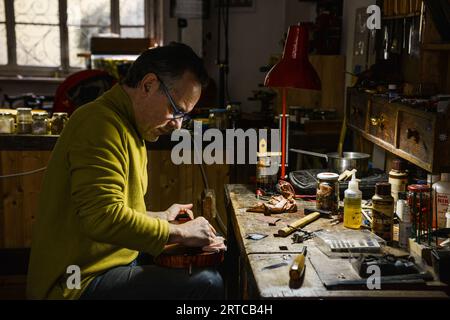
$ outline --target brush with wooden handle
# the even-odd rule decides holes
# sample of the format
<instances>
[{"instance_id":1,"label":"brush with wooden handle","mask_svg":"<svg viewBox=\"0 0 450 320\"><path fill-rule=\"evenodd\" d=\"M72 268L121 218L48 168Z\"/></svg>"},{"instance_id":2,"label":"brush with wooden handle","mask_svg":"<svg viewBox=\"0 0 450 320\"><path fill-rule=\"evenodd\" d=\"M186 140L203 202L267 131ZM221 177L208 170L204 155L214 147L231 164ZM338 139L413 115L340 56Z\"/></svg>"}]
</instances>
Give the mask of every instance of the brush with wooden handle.
<instances>
[{"instance_id":1,"label":"brush with wooden handle","mask_svg":"<svg viewBox=\"0 0 450 320\"><path fill-rule=\"evenodd\" d=\"M302 248L302 253L297 256L293 261L289 271L290 279L292 281L298 281L303 277L305 270L305 259L307 252L307 248L306 246Z\"/></svg>"}]
</instances>

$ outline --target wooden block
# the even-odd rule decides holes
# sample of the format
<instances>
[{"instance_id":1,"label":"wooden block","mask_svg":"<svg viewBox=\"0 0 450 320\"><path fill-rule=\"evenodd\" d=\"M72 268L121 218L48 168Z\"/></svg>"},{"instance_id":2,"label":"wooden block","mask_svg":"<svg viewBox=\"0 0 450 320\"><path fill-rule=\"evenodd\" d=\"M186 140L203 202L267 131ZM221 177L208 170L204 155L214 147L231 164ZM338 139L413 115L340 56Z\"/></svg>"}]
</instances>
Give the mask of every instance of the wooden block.
<instances>
[{"instance_id":1,"label":"wooden block","mask_svg":"<svg viewBox=\"0 0 450 320\"><path fill-rule=\"evenodd\" d=\"M216 210L216 200L215 191L212 189L209 189L205 190L204 196L202 200L202 214L207 220L211 222L214 218L215 219L217 215Z\"/></svg>"},{"instance_id":2,"label":"wooden block","mask_svg":"<svg viewBox=\"0 0 450 320\"><path fill-rule=\"evenodd\" d=\"M409 239L410 254L417 257L422 259L424 261L430 266L432 265L432 258L431 254L432 248L429 247L421 244L419 244L413 239Z\"/></svg>"}]
</instances>

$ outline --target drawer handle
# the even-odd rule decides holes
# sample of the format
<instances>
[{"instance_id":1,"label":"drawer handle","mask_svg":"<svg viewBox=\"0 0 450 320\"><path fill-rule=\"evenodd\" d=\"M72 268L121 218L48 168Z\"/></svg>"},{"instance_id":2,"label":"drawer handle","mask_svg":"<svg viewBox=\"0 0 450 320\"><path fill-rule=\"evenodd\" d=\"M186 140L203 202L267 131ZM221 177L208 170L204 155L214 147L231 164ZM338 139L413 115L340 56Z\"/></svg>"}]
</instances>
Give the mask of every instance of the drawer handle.
<instances>
[{"instance_id":1,"label":"drawer handle","mask_svg":"<svg viewBox=\"0 0 450 320\"><path fill-rule=\"evenodd\" d=\"M373 117L370 119L372 126L378 127L382 130L383 130L385 126L384 124L386 121L386 120L383 114L378 117Z\"/></svg>"},{"instance_id":2,"label":"drawer handle","mask_svg":"<svg viewBox=\"0 0 450 320\"><path fill-rule=\"evenodd\" d=\"M407 130L407 139L409 139L413 138L416 143L419 143L420 139L420 134L416 129L412 129L410 128L408 129Z\"/></svg>"}]
</instances>

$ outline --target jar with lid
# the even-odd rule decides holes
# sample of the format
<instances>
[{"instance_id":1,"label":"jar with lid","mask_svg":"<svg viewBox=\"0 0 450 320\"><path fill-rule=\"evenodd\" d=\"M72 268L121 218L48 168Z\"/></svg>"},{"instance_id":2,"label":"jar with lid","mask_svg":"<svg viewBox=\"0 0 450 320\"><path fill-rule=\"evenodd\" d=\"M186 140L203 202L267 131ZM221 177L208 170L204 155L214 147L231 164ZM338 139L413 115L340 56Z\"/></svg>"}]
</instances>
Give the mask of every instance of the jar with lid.
<instances>
[{"instance_id":1,"label":"jar with lid","mask_svg":"<svg viewBox=\"0 0 450 320\"><path fill-rule=\"evenodd\" d=\"M10 134L14 133L14 125L15 123L14 118L12 113L8 112L0 112L0 134Z\"/></svg>"},{"instance_id":2,"label":"jar with lid","mask_svg":"<svg viewBox=\"0 0 450 320\"><path fill-rule=\"evenodd\" d=\"M216 128L220 130L223 130L227 129L227 110L225 109L212 109L210 110L209 119L209 127L212 128Z\"/></svg>"},{"instance_id":3,"label":"jar with lid","mask_svg":"<svg viewBox=\"0 0 450 320\"><path fill-rule=\"evenodd\" d=\"M389 173L389 182L391 185L391 194L394 199L394 207L396 207L399 192L406 192L408 181L408 173L406 170L406 166L404 161L400 159L395 159L392 163L392 169Z\"/></svg>"},{"instance_id":4,"label":"jar with lid","mask_svg":"<svg viewBox=\"0 0 450 320\"><path fill-rule=\"evenodd\" d=\"M428 242L431 243L431 236L433 220L431 206L431 187L428 185L416 185L418 184L408 186L408 204L410 208L411 215L411 219L413 224L413 233L415 234L417 243L420 243L424 234L428 235Z\"/></svg>"},{"instance_id":5,"label":"jar with lid","mask_svg":"<svg viewBox=\"0 0 450 320\"><path fill-rule=\"evenodd\" d=\"M316 206L318 210L330 211L334 215L339 215L339 184L338 180L340 175L333 173L322 173L317 175L318 181L316 196Z\"/></svg>"},{"instance_id":6,"label":"jar with lid","mask_svg":"<svg viewBox=\"0 0 450 320\"><path fill-rule=\"evenodd\" d=\"M30 108L17 108L17 117L16 115L17 121L17 133L20 134L31 134L32 132L32 121L33 123L32 116L32 109Z\"/></svg>"},{"instance_id":7,"label":"jar with lid","mask_svg":"<svg viewBox=\"0 0 450 320\"><path fill-rule=\"evenodd\" d=\"M52 118L51 121L51 134L54 135L59 135L61 134L68 119L68 114L66 113L54 113Z\"/></svg>"},{"instance_id":8,"label":"jar with lid","mask_svg":"<svg viewBox=\"0 0 450 320\"><path fill-rule=\"evenodd\" d=\"M399 98L399 94L397 89L397 85L395 84L389 84L388 87L388 97L390 102L392 102Z\"/></svg>"},{"instance_id":9,"label":"jar with lid","mask_svg":"<svg viewBox=\"0 0 450 320\"><path fill-rule=\"evenodd\" d=\"M48 132L48 112L46 111L39 111L34 113L33 113L32 117L33 121L32 126L32 134L37 135L46 135Z\"/></svg>"},{"instance_id":10,"label":"jar with lid","mask_svg":"<svg viewBox=\"0 0 450 320\"><path fill-rule=\"evenodd\" d=\"M373 206L372 211L372 232L383 239L389 243L391 243L393 239L393 230L394 208L394 200L391 194L391 183L381 182L383 183L377 183L375 187L375 194L372 199Z\"/></svg>"}]
</instances>

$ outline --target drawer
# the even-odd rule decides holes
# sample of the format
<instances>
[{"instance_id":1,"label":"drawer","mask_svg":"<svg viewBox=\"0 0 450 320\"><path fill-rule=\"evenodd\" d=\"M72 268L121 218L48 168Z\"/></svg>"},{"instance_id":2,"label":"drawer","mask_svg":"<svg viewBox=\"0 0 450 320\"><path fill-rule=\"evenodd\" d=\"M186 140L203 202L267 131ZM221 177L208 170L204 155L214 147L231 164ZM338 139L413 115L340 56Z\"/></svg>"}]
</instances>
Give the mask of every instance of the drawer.
<instances>
[{"instance_id":1,"label":"drawer","mask_svg":"<svg viewBox=\"0 0 450 320\"><path fill-rule=\"evenodd\" d=\"M434 145L434 120L426 118L419 115L409 113L406 111L399 111L399 149L424 162L430 165L433 161Z\"/></svg>"},{"instance_id":2,"label":"drawer","mask_svg":"<svg viewBox=\"0 0 450 320\"><path fill-rule=\"evenodd\" d=\"M368 102L368 95L364 93L354 92L349 96L348 123L352 125L357 128L365 131L365 126L367 114Z\"/></svg>"},{"instance_id":3,"label":"drawer","mask_svg":"<svg viewBox=\"0 0 450 320\"><path fill-rule=\"evenodd\" d=\"M396 111L397 109L389 104L384 102L383 100L373 99L370 108L370 112L368 120L369 122L369 126L368 133L392 145L395 145L396 117L397 113Z\"/></svg>"}]
</instances>

